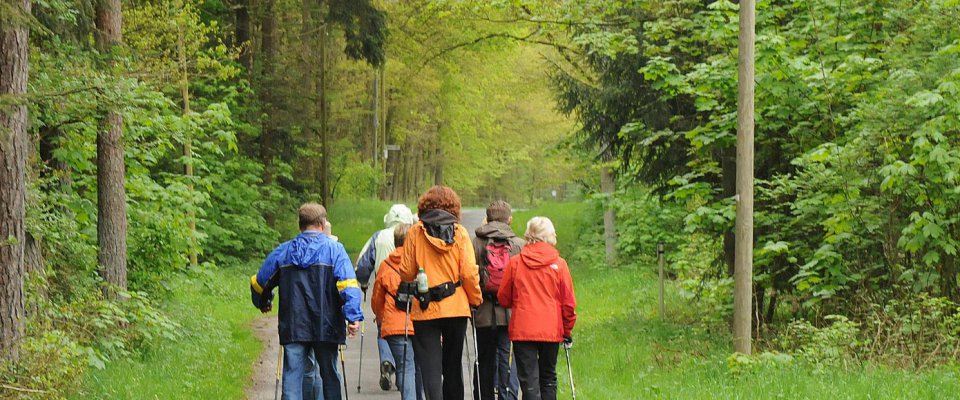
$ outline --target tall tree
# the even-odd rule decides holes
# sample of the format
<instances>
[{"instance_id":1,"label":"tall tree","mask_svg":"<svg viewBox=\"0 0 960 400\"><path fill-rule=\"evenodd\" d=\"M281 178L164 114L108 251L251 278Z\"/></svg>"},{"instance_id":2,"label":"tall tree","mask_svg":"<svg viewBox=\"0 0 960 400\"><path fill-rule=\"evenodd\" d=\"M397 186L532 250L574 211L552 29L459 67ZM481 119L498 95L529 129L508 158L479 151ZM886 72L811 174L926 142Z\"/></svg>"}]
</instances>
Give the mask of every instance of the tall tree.
<instances>
[{"instance_id":1,"label":"tall tree","mask_svg":"<svg viewBox=\"0 0 960 400\"><path fill-rule=\"evenodd\" d=\"M274 178L272 162L274 155L274 140L277 133L274 118L277 113L274 107L273 85L272 85L277 53L276 10L275 0L264 0L262 4L260 29L261 35L261 44L259 62L258 88L259 99L264 112L264 117L261 122L261 131L259 143L260 147L260 158L264 166L262 177L264 186L268 187L273 184ZM264 217L269 226L275 226L276 218L272 211L267 211Z\"/></svg>"},{"instance_id":2,"label":"tall tree","mask_svg":"<svg viewBox=\"0 0 960 400\"><path fill-rule=\"evenodd\" d=\"M104 290L106 297L116 297L115 289L125 290L127 286L127 250L126 241L127 229L125 192L124 183L125 172L123 142L123 118L116 110L108 109L101 120L97 136L98 241L100 246L98 259L101 275L108 285ZM101 0L97 2L96 21L98 46L103 53L108 55L110 68L115 64L114 58L115 50L122 42L122 13L120 0Z\"/></svg>"},{"instance_id":3,"label":"tall tree","mask_svg":"<svg viewBox=\"0 0 960 400\"><path fill-rule=\"evenodd\" d=\"M24 245L26 241L24 225L25 209L27 139L26 135L27 109L21 98L26 92L28 75L28 30L26 21L30 13L31 3L27 0L17 0L3 2L2 10L13 10L13 15L7 14L0 16L0 101L0 131L0 359L18 359L20 342L24 326L23 276L24 270Z\"/></svg>"}]
</instances>

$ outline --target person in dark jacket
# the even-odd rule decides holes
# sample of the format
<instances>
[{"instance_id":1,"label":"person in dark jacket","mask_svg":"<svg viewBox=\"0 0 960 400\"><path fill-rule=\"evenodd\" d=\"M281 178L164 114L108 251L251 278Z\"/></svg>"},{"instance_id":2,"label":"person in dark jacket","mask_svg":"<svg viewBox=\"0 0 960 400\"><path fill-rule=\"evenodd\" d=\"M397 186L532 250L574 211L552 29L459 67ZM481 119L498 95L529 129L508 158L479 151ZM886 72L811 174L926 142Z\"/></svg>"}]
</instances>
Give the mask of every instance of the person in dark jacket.
<instances>
[{"instance_id":1,"label":"person in dark jacket","mask_svg":"<svg viewBox=\"0 0 960 400\"><path fill-rule=\"evenodd\" d=\"M494 264L498 264L497 254L509 261L510 257L519 254L525 242L514 233L510 225L512 221L512 212L510 204L502 200L497 200L488 205L486 212L486 223L475 230L473 245L480 272L483 302L474 314L477 327L477 341L479 364L479 388L474 387L474 398L478 400L495 400L495 387L498 398L502 400L517 400L519 384L515 362L511 362L511 344L508 336L509 312L498 304L497 293L502 275L493 270L507 265L490 265L492 258Z\"/></svg>"},{"instance_id":2,"label":"person in dark jacket","mask_svg":"<svg viewBox=\"0 0 960 400\"><path fill-rule=\"evenodd\" d=\"M499 304L513 310L509 328L509 336L512 341L518 367L518 373L524 400L557 400L557 385L556 364L560 343L572 344L572 333L576 320L576 304L571 275L566 262L555 248L556 240L555 228L550 220L544 217L534 217L528 223L524 238L528 241L520 254L511 259L498 292Z\"/></svg>"},{"instance_id":3,"label":"person in dark jacket","mask_svg":"<svg viewBox=\"0 0 960 400\"><path fill-rule=\"evenodd\" d=\"M299 400L304 398L303 383L305 372L311 369L310 352L316 355L324 400L341 400L340 377L337 371L337 346L344 344L347 336L355 336L363 319L361 304L361 293L350 259L342 245L323 232L326 219L326 210L321 204L307 203L299 208L299 222L301 233L293 239L282 244L270 253L257 274L250 277L253 305L265 313L272 308L273 288L279 288L279 340L284 349L282 390L284 400Z\"/></svg>"}]
</instances>

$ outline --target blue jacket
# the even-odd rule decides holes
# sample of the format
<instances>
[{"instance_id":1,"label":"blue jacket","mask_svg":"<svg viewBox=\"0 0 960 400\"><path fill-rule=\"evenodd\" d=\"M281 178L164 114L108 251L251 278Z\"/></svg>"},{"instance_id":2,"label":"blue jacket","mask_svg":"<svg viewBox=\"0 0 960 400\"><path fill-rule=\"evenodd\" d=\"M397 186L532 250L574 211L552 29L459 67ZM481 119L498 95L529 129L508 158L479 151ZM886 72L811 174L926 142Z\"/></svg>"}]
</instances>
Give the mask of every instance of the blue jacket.
<instances>
[{"instance_id":1,"label":"blue jacket","mask_svg":"<svg viewBox=\"0 0 960 400\"><path fill-rule=\"evenodd\" d=\"M253 305L262 311L272 304L274 288L279 287L279 335L281 344L296 342L317 342L346 343L346 321L362 321L361 292L351 262L342 244L319 232L304 231L293 239L282 244L271 252L256 275L251 277L251 293Z\"/></svg>"}]
</instances>

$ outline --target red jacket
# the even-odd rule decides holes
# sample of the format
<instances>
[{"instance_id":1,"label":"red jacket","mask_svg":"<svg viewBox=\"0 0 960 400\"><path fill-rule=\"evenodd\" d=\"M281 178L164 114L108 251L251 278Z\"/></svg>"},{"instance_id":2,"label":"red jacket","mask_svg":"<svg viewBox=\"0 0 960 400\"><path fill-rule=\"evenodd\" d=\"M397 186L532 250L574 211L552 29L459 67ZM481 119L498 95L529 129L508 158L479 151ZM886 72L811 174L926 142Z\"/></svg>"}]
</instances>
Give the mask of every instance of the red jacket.
<instances>
[{"instance_id":1,"label":"red jacket","mask_svg":"<svg viewBox=\"0 0 960 400\"><path fill-rule=\"evenodd\" d=\"M403 335L405 327L409 335L414 335L412 321L407 321L405 311L397 308L395 300L401 279L398 271L405 247L400 247L395 249L379 267L374 284L371 305L380 327L381 337L385 337L396 335Z\"/></svg>"},{"instance_id":2,"label":"red jacket","mask_svg":"<svg viewBox=\"0 0 960 400\"><path fill-rule=\"evenodd\" d=\"M569 337L576 322L576 303L570 271L565 260L561 258L555 247L545 242L538 242L525 246L519 255L512 257L506 269L498 294L499 305L513 310L508 331L511 341L561 342L564 337Z\"/></svg>"}]
</instances>

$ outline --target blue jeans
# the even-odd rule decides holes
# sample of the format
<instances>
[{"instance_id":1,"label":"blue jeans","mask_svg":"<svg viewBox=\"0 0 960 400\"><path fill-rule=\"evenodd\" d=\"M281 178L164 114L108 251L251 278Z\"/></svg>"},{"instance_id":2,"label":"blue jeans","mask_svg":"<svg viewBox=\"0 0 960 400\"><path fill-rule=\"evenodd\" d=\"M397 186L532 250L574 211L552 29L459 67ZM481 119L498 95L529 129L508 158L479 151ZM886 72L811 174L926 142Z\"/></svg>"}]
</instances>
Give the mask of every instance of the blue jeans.
<instances>
[{"instance_id":1,"label":"blue jeans","mask_svg":"<svg viewBox=\"0 0 960 400\"><path fill-rule=\"evenodd\" d=\"M391 351L391 348L388 343L385 339L381 337L380 324L377 324L377 340L379 355L380 365L384 362L388 362L392 365L396 367L397 365L395 358ZM399 381L399 374L397 374L397 378Z\"/></svg>"},{"instance_id":2,"label":"blue jeans","mask_svg":"<svg viewBox=\"0 0 960 400\"><path fill-rule=\"evenodd\" d=\"M385 341L389 344L390 349L395 360L402 360L396 365L397 373L397 385L400 387L402 400L422 400L423 396L422 383L420 371L414 360L413 339L407 338L405 351L404 346L404 335L395 335L393 336L388 336ZM416 368L406 368L413 365ZM403 357L406 350L406 358Z\"/></svg>"},{"instance_id":3,"label":"blue jeans","mask_svg":"<svg viewBox=\"0 0 960 400\"><path fill-rule=\"evenodd\" d=\"M334 343L316 342L314 343L291 343L284 345L284 360L283 371L282 400L341 400L340 378L337 368L337 355L338 345Z\"/></svg>"}]
</instances>

